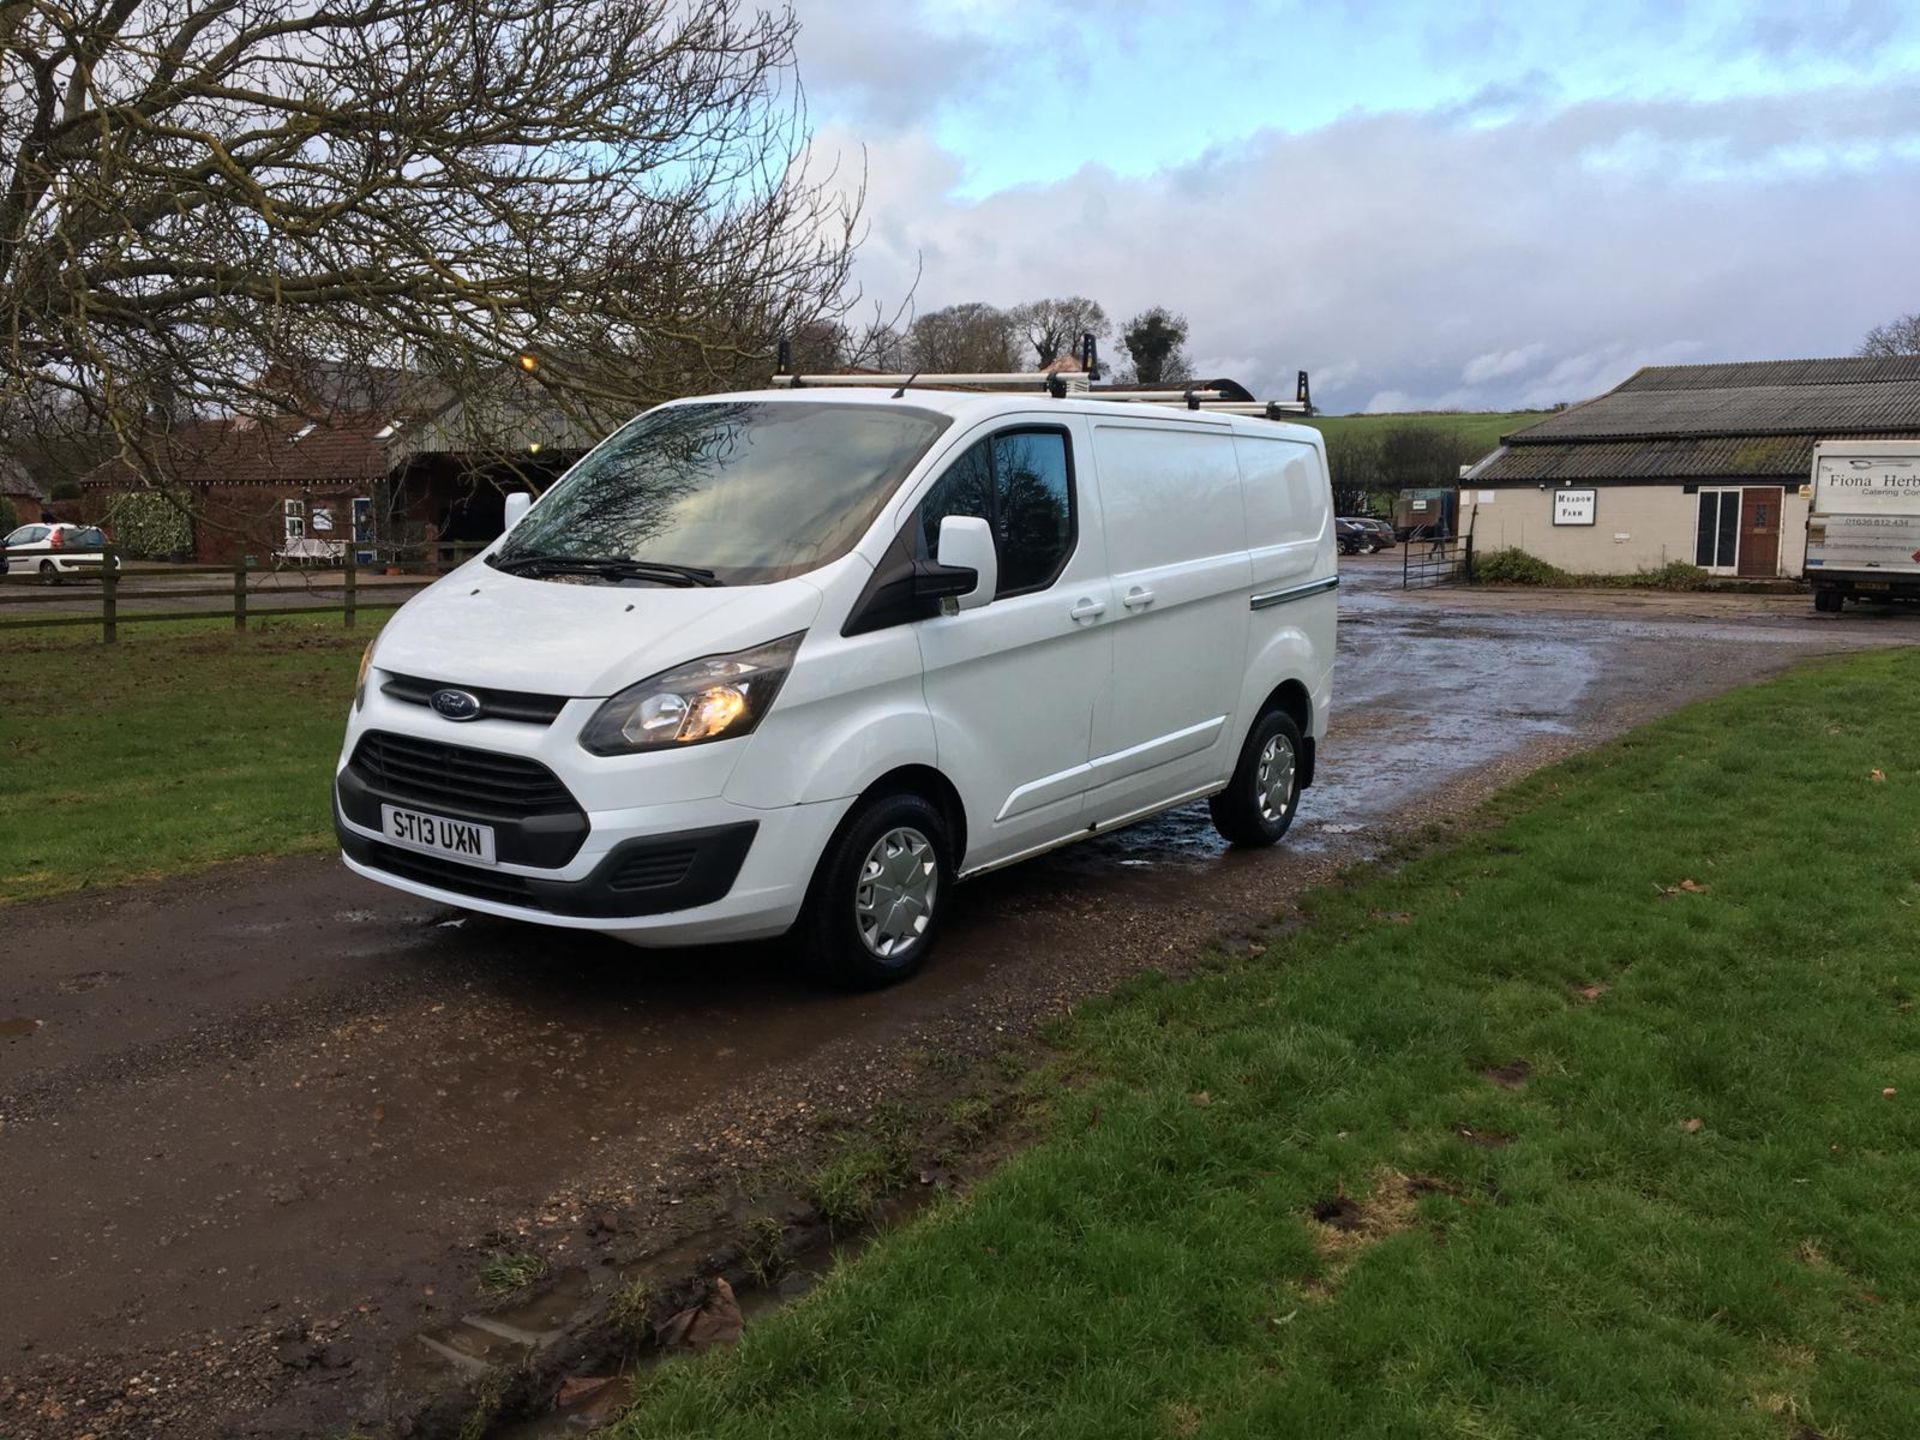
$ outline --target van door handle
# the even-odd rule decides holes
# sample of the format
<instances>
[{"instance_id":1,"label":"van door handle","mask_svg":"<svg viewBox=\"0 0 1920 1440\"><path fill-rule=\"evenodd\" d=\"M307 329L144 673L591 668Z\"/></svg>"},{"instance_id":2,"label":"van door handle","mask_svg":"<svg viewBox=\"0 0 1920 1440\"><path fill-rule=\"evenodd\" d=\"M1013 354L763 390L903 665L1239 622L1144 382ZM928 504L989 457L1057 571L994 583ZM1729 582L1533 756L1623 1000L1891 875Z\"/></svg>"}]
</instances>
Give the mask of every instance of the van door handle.
<instances>
[{"instance_id":1,"label":"van door handle","mask_svg":"<svg viewBox=\"0 0 1920 1440\"><path fill-rule=\"evenodd\" d=\"M1155 592L1150 587L1136 586L1129 589L1123 597L1123 603L1127 609L1131 611L1143 609L1153 604L1156 598Z\"/></svg>"},{"instance_id":2,"label":"van door handle","mask_svg":"<svg viewBox=\"0 0 1920 1440\"><path fill-rule=\"evenodd\" d=\"M1089 622L1104 614L1106 609L1105 603L1094 599L1081 599L1069 610L1070 618L1077 623Z\"/></svg>"}]
</instances>

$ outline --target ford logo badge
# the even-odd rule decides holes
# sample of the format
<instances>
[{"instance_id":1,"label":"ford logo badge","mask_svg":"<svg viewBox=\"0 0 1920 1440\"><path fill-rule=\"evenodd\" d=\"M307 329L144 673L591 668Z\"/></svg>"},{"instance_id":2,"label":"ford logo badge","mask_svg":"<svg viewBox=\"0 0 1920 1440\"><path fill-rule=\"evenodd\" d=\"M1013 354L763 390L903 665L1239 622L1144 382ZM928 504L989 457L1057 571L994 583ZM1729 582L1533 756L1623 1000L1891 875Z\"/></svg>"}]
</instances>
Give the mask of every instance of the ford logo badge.
<instances>
[{"instance_id":1,"label":"ford logo badge","mask_svg":"<svg viewBox=\"0 0 1920 1440\"><path fill-rule=\"evenodd\" d=\"M481 703L478 697L467 691L448 688L436 691L431 695L429 703L436 712L450 721L463 722L478 718L481 711Z\"/></svg>"}]
</instances>

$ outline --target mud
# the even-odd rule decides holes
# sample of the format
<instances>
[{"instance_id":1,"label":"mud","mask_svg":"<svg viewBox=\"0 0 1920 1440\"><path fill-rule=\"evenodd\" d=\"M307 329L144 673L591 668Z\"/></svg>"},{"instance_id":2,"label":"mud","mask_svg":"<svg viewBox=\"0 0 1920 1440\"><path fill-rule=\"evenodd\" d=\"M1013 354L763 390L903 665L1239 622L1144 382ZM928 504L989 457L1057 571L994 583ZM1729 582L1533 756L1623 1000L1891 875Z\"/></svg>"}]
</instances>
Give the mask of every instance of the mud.
<instances>
[{"instance_id":1,"label":"mud","mask_svg":"<svg viewBox=\"0 0 1920 1440\"><path fill-rule=\"evenodd\" d=\"M1346 567L1336 721L1292 837L1271 853L1223 852L1198 805L962 887L942 953L925 977L883 996L825 995L795 978L781 944L667 955L455 913L353 879L329 859L241 865L189 880L10 910L0 990L0 1277L0 1435L80 1437L378 1433L431 1374L461 1369L417 1339L469 1334L478 1267L505 1242L590 1278L568 1318L601 1291L608 1260L711 1225L750 1178L805 1156L834 1118L859 1115L923 1077L930 1060L963 1069L1135 972L1187 965L1210 942L1259 932L1302 890L1536 766L1688 700L1772 673L1803 656L1920 637L1920 617L1813 617L1805 600L1752 597L1400 595L1385 561Z\"/></svg>"}]
</instances>

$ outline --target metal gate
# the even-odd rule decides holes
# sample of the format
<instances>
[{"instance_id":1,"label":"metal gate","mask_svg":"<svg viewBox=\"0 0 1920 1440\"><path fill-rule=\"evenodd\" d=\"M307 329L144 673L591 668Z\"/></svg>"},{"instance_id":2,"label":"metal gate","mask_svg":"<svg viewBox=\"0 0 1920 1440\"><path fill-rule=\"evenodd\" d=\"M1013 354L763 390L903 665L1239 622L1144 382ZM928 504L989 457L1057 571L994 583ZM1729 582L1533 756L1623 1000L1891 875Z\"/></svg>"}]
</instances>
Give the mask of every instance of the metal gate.
<instances>
[{"instance_id":1,"label":"metal gate","mask_svg":"<svg viewBox=\"0 0 1920 1440\"><path fill-rule=\"evenodd\" d=\"M1403 563L1403 589L1424 588L1471 583L1473 579L1473 545L1471 533L1461 536L1415 530L1402 547Z\"/></svg>"}]
</instances>

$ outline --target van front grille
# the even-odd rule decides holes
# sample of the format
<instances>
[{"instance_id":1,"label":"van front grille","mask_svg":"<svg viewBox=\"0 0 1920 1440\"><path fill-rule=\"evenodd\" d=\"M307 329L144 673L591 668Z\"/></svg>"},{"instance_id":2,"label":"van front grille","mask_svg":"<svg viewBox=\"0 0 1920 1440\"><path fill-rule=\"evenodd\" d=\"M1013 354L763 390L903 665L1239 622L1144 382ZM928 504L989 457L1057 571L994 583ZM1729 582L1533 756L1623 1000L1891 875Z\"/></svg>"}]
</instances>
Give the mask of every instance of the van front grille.
<instances>
[{"instance_id":1,"label":"van front grille","mask_svg":"<svg viewBox=\"0 0 1920 1440\"><path fill-rule=\"evenodd\" d=\"M384 696L400 702L430 707L433 694L444 689L458 689L473 695L481 704L476 719L497 719L544 726L552 723L567 703L566 697L477 687L393 674L381 686Z\"/></svg>"},{"instance_id":2,"label":"van front grille","mask_svg":"<svg viewBox=\"0 0 1920 1440\"><path fill-rule=\"evenodd\" d=\"M537 760L372 730L362 737L350 765L370 784L388 795L462 813L480 812L510 816L577 813L581 809L560 779Z\"/></svg>"}]
</instances>

